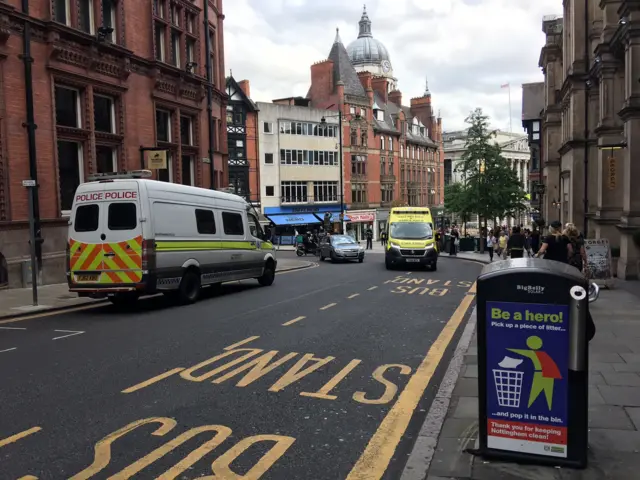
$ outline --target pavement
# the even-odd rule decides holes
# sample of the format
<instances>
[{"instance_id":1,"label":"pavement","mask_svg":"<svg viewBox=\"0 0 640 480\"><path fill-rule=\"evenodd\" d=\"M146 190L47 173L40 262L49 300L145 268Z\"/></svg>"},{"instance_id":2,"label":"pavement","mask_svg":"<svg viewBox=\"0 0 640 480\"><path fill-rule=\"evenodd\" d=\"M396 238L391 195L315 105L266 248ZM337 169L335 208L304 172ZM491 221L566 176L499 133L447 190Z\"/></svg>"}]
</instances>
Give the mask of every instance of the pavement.
<instances>
[{"instance_id":1,"label":"pavement","mask_svg":"<svg viewBox=\"0 0 640 480\"><path fill-rule=\"evenodd\" d=\"M364 263L333 264L308 257L314 267L280 273L271 287L261 287L254 281L229 283L192 305L176 306L163 296L144 298L127 311L103 304L55 312L48 311L0 321L0 373L2 393L0 408L0 478L42 479L147 478L243 478L317 480L399 478L429 412L471 314L474 299L473 284L482 266L474 262L443 260L436 273L420 270L386 271L382 255L375 250L368 253ZM282 252L280 260L300 261L293 252Z\"/></svg>"},{"instance_id":2,"label":"pavement","mask_svg":"<svg viewBox=\"0 0 640 480\"><path fill-rule=\"evenodd\" d=\"M106 302L84 297L79 297L74 293L70 292L66 283L38 286L38 304L34 306L32 288L8 289L0 289L0 320L20 316L49 311L53 311L79 307L89 307L94 304ZM283 258L278 257L277 272L283 272L306 268L313 266L314 262L305 259Z\"/></svg>"},{"instance_id":3,"label":"pavement","mask_svg":"<svg viewBox=\"0 0 640 480\"><path fill-rule=\"evenodd\" d=\"M460 479L489 480L552 479L556 480L591 479L624 480L635 478L640 467L640 314L639 282L627 282L617 280L614 289L602 289L598 300L589 306L598 332L590 344L589 409L589 464L586 470L578 471L570 469L520 465L508 462L487 461L464 452L468 448L477 448L478 426L478 378L477 338L475 333L476 311L472 316L458 344L451 363L417 439L402 475L401 480L429 480ZM488 255L462 251L455 259L488 263Z\"/></svg>"}]
</instances>

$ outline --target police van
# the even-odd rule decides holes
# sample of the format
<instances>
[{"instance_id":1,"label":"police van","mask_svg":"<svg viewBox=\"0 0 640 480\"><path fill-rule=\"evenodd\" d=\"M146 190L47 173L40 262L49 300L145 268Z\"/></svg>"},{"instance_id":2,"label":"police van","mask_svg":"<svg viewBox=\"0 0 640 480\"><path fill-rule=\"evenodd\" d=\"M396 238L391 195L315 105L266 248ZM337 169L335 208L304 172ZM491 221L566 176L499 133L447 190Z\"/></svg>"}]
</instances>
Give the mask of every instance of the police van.
<instances>
[{"instance_id":1,"label":"police van","mask_svg":"<svg viewBox=\"0 0 640 480\"><path fill-rule=\"evenodd\" d=\"M218 191L151 180L151 172L147 170L95 175L79 186L75 194L69 222L67 253L67 275L70 291L93 298L109 298L114 304L132 303L140 296L159 292L174 295L183 303L192 303L197 300L202 286L220 284L224 282L255 278L264 287L274 283L277 262L273 245L267 241L252 206L239 196Z\"/></svg>"}]
</instances>

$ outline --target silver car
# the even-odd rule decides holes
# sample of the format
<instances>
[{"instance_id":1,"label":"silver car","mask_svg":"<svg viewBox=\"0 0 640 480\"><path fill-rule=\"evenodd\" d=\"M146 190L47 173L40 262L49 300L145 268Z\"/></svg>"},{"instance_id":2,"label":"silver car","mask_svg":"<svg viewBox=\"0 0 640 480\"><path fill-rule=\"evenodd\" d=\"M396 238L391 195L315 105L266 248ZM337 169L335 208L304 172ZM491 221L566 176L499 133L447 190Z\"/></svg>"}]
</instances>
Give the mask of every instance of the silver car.
<instances>
[{"instance_id":1,"label":"silver car","mask_svg":"<svg viewBox=\"0 0 640 480\"><path fill-rule=\"evenodd\" d=\"M325 237L320 240L319 251L320 260L324 260L328 257L333 262L341 261L356 260L360 263L364 262L365 251L363 247L351 237L347 235L333 235Z\"/></svg>"}]
</instances>

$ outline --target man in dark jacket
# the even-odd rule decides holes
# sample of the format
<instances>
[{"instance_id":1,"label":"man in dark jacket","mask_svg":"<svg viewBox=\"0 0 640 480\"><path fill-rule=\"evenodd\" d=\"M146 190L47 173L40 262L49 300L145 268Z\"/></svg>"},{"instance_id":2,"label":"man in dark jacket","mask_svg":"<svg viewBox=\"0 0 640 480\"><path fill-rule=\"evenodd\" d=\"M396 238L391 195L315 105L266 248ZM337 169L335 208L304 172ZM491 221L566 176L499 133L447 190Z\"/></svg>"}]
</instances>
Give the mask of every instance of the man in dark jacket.
<instances>
[{"instance_id":1,"label":"man in dark jacket","mask_svg":"<svg viewBox=\"0 0 640 480\"><path fill-rule=\"evenodd\" d=\"M526 240L525 236L521 232L521 228L517 226L513 228L513 232L508 240L507 249L510 253L512 259L517 258L523 258L523 256L526 244Z\"/></svg>"}]
</instances>

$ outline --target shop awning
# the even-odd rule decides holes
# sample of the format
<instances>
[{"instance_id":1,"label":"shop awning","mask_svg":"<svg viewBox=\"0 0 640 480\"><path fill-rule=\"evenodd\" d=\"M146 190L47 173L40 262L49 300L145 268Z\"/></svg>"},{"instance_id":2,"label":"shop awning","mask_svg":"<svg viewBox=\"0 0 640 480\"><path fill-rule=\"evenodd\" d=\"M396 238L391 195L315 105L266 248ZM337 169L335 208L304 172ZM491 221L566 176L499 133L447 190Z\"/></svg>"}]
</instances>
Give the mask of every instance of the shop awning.
<instances>
[{"instance_id":1,"label":"shop awning","mask_svg":"<svg viewBox=\"0 0 640 480\"><path fill-rule=\"evenodd\" d=\"M267 218L277 226L287 226L285 225L293 226L315 224L321 224L320 220L312 214L272 214L270 215L266 215Z\"/></svg>"}]
</instances>

